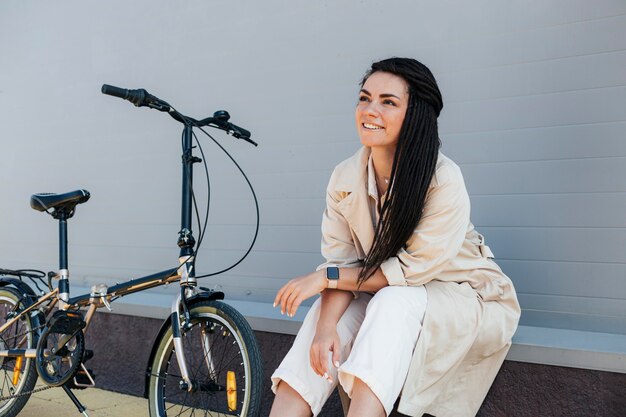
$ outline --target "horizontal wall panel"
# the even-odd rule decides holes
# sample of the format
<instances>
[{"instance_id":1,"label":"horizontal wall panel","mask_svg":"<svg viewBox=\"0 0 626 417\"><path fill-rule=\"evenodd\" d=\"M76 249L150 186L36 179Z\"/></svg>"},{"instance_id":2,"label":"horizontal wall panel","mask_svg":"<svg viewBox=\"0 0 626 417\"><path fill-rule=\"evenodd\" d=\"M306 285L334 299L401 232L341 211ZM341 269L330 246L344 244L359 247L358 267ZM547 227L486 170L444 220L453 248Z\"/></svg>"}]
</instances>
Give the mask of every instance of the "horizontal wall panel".
<instances>
[{"instance_id":1,"label":"horizontal wall panel","mask_svg":"<svg viewBox=\"0 0 626 417\"><path fill-rule=\"evenodd\" d=\"M528 310L541 310L565 313L572 313L586 315L597 315L609 317L616 317L626 319L626 300L611 298L597 298L589 296L585 297L575 297L558 295L526 294L518 291L518 297L521 307Z\"/></svg>"},{"instance_id":2,"label":"horizontal wall panel","mask_svg":"<svg viewBox=\"0 0 626 417\"><path fill-rule=\"evenodd\" d=\"M97 232L111 226L120 227L137 226L137 232L155 227L162 232L171 234L172 229L180 229L180 200L171 198L163 199L162 203L152 203L140 197L132 204L133 208L120 212L119 201L114 200L106 201L92 193L92 197L86 205L79 206L75 217L70 221L71 233L76 234ZM261 222L265 225L313 225L320 226L323 212L325 208L325 193L315 198L291 198L259 199L259 207ZM216 225L238 224L243 225L256 225L255 205L253 199L213 198L210 207L209 224ZM50 217L29 208L28 201L14 202L4 201L1 205L3 213L11 215L24 215L32 222L37 222L37 228L33 228L33 234L41 235L48 228L52 238L57 239L55 221ZM29 225L5 224L0 226L4 232L17 237ZM197 195L197 200L201 209L205 206L204 196Z\"/></svg>"},{"instance_id":3,"label":"horizontal wall panel","mask_svg":"<svg viewBox=\"0 0 626 417\"><path fill-rule=\"evenodd\" d=\"M273 278L277 280L277 288L289 279L312 271L325 260L317 253L300 253L258 252L252 251L246 259L229 273L243 276ZM113 282L130 277L134 278L147 275L176 266L178 253L169 253L163 254L151 263L137 262L137 258L132 258L132 254L124 254L117 262L101 263L96 264L84 262L84 259L70 258L70 274L78 280L89 279L96 282ZM200 275L215 272L230 265L242 256L244 252L230 253L213 251L200 254L197 263L197 274ZM47 270L52 266L56 267L56 257L48 264L33 262L17 262L22 267L32 264L37 268ZM170 258L173 263L167 263Z\"/></svg>"},{"instance_id":4,"label":"horizontal wall panel","mask_svg":"<svg viewBox=\"0 0 626 417\"><path fill-rule=\"evenodd\" d=\"M278 289L285 283L285 278L281 278L277 277L269 278L254 276L224 274L216 276L198 279L198 285L218 291L224 291L227 298L261 302L271 304L273 301ZM72 285L89 288L94 285L103 283L103 279L96 277L72 278ZM151 293L176 295L178 291L179 283L173 283L168 285L153 288L148 291ZM313 300L309 300L303 305L310 305Z\"/></svg>"},{"instance_id":5,"label":"horizontal wall panel","mask_svg":"<svg viewBox=\"0 0 626 417\"><path fill-rule=\"evenodd\" d=\"M266 200L260 203L263 205L265 215L264 224L290 224L297 222L300 224L314 224L320 226L323 213L326 207L326 203L325 199L326 193L316 198L306 199L299 199L293 198L288 201L278 199L270 200Z\"/></svg>"},{"instance_id":6,"label":"horizontal wall panel","mask_svg":"<svg viewBox=\"0 0 626 417\"><path fill-rule=\"evenodd\" d=\"M485 235L486 243L492 247L496 258L516 260L549 260L556 261L626 263L626 229L596 228L539 228L483 227L478 231Z\"/></svg>"},{"instance_id":7,"label":"horizontal wall panel","mask_svg":"<svg viewBox=\"0 0 626 417\"><path fill-rule=\"evenodd\" d=\"M526 326L543 327L560 329L564 329L588 331L591 329L595 332L618 334L626 334L626 318L622 317L610 317L598 315L575 314L569 313L561 313L549 311L523 310L521 315L519 324Z\"/></svg>"},{"instance_id":8,"label":"horizontal wall panel","mask_svg":"<svg viewBox=\"0 0 626 417\"><path fill-rule=\"evenodd\" d=\"M594 158L570 160L536 161L484 164L462 165L461 169L470 195L497 194L574 193L603 193L626 192L626 156L606 158Z\"/></svg>"},{"instance_id":9,"label":"horizontal wall panel","mask_svg":"<svg viewBox=\"0 0 626 417\"><path fill-rule=\"evenodd\" d=\"M626 50L612 51L601 54L586 55L512 65L483 68L460 72L445 73L437 77L438 83L446 87L446 103L461 101L470 101L570 91L626 85L626 72L619 69L626 67Z\"/></svg>"},{"instance_id":10,"label":"horizontal wall panel","mask_svg":"<svg viewBox=\"0 0 626 417\"><path fill-rule=\"evenodd\" d=\"M303 142L298 140L294 140L286 144L261 144L258 153L248 153L237 158L238 162L244 167L249 166L254 168L249 172L254 174L269 173L289 173L301 171L308 171L327 170L326 182L337 163L353 155L361 146L355 132L353 136L342 140L335 140L322 146L318 143ZM345 115L349 117L353 115Z\"/></svg>"},{"instance_id":11,"label":"horizontal wall panel","mask_svg":"<svg viewBox=\"0 0 626 417\"><path fill-rule=\"evenodd\" d=\"M314 271L316 267L325 261L318 252L314 253L294 252L259 252L253 251L246 260L236 267L232 272L242 275L270 277L284 277L285 283L288 278L290 278ZM212 265L225 264L222 253L216 252L200 256L198 270L202 273L212 272L218 268ZM238 254L239 258L243 254Z\"/></svg>"},{"instance_id":12,"label":"horizontal wall panel","mask_svg":"<svg viewBox=\"0 0 626 417\"><path fill-rule=\"evenodd\" d=\"M599 263L544 261L529 260L525 261L496 258L496 262L513 281L518 292L534 294L556 295L601 298L610 298L623 299L622 295L626 286L626 263ZM501 251L498 246L493 245L489 246L497 253Z\"/></svg>"},{"instance_id":13,"label":"horizontal wall panel","mask_svg":"<svg viewBox=\"0 0 626 417\"><path fill-rule=\"evenodd\" d=\"M318 198L321 196L325 196L328 179L331 174L327 171L323 170L321 171L299 172L290 173L290 175L274 174L261 174L257 175L256 186L255 186L257 193L265 198L286 198L290 196L297 198Z\"/></svg>"},{"instance_id":14,"label":"horizontal wall panel","mask_svg":"<svg viewBox=\"0 0 626 417\"><path fill-rule=\"evenodd\" d=\"M314 252L319 252L321 237L320 226L293 225L279 226L260 226L259 235L255 247L255 251ZM225 226L215 225L207 228L207 235L201 246L206 250L237 250L246 249L251 241L254 234L254 226L229 225ZM312 237L317 235L317 239Z\"/></svg>"},{"instance_id":15,"label":"horizontal wall panel","mask_svg":"<svg viewBox=\"0 0 626 417\"><path fill-rule=\"evenodd\" d=\"M459 133L528 128L624 121L626 117L626 108L623 104L626 100L626 87L621 86L596 89L498 99L476 102L450 103L443 112L440 124L443 137L452 133Z\"/></svg>"},{"instance_id":16,"label":"horizontal wall panel","mask_svg":"<svg viewBox=\"0 0 626 417\"><path fill-rule=\"evenodd\" d=\"M621 156L626 156L626 142L623 138L626 130L626 122L582 124L550 127L450 134L442 135L443 152L458 164L468 164L483 163L550 160Z\"/></svg>"},{"instance_id":17,"label":"horizontal wall panel","mask_svg":"<svg viewBox=\"0 0 626 417\"><path fill-rule=\"evenodd\" d=\"M626 49L626 40L621 36L626 19L626 15L621 14L601 19L583 21L535 29L492 34L479 40L458 38L455 42L451 42L445 45L449 48L446 54L439 54L438 64L449 70L453 69L461 72L469 69L518 64L606 52L622 50ZM457 66L452 65L453 61ZM441 48L441 44L436 46Z\"/></svg>"},{"instance_id":18,"label":"horizontal wall panel","mask_svg":"<svg viewBox=\"0 0 626 417\"><path fill-rule=\"evenodd\" d=\"M478 229L483 226L496 227L518 226L531 227L588 227L592 228L615 227L626 228L626 192L618 193L583 193L561 194L477 195L471 196L471 215L472 221Z\"/></svg>"}]
</instances>

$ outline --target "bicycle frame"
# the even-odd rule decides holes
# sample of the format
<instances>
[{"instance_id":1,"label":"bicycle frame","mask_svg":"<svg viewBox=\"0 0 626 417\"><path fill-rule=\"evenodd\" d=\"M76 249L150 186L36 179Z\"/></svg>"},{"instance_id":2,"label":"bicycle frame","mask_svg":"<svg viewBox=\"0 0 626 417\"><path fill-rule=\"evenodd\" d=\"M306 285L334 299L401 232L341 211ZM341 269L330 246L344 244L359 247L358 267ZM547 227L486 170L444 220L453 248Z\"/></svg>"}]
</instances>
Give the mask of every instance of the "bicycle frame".
<instances>
[{"instance_id":1,"label":"bicycle frame","mask_svg":"<svg viewBox=\"0 0 626 417\"><path fill-rule=\"evenodd\" d=\"M181 308L183 312L182 328L184 329L189 318L187 312L186 300L197 294L197 283L193 266L193 249L195 245L192 229L192 200L193 164L202 160L192 155L192 125L184 119L173 117L184 124L183 131L181 225L177 244L180 248L179 259L179 267L166 270L107 287L105 292L97 290L98 285L93 287L91 293L69 298L68 246L67 241L67 219L63 214L59 219L59 272L55 278L59 279L58 287L43 295L0 327L0 334L25 315L33 313L38 308L46 317L57 303L62 310L78 309L89 306L85 321L84 331L86 331L96 310L104 306L110 309L110 301L119 297L174 282L180 281L181 291L174 299L171 306L171 321L173 329L176 356L181 368L182 378L187 385L189 392L193 390L192 382L188 374L181 337ZM36 358L36 349L0 349L0 357L17 357ZM57 348L61 347L72 337L70 336L60 342ZM48 305L42 308L47 301Z\"/></svg>"}]
</instances>

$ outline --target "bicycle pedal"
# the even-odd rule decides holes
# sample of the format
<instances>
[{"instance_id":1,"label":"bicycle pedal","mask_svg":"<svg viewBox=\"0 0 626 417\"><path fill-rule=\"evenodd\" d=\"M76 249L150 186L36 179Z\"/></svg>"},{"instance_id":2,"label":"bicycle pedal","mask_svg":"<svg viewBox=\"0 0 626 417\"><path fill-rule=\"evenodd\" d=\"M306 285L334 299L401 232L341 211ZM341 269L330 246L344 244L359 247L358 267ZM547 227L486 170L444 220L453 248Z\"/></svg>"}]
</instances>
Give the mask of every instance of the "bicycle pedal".
<instances>
[{"instance_id":1,"label":"bicycle pedal","mask_svg":"<svg viewBox=\"0 0 626 417\"><path fill-rule=\"evenodd\" d=\"M96 376L93 370L82 367L76 374L66 385L69 389L84 389L95 386L95 380Z\"/></svg>"},{"instance_id":2,"label":"bicycle pedal","mask_svg":"<svg viewBox=\"0 0 626 417\"><path fill-rule=\"evenodd\" d=\"M83 356L82 363L84 363L93 358L94 354L94 351L90 349L85 349Z\"/></svg>"},{"instance_id":3,"label":"bicycle pedal","mask_svg":"<svg viewBox=\"0 0 626 417\"><path fill-rule=\"evenodd\" d=\"M84 328L86 324L80 312L71 311L57 310L53 315L49 322L49 328L51 333L72 335Z\"/></svg>"}]
</instances>

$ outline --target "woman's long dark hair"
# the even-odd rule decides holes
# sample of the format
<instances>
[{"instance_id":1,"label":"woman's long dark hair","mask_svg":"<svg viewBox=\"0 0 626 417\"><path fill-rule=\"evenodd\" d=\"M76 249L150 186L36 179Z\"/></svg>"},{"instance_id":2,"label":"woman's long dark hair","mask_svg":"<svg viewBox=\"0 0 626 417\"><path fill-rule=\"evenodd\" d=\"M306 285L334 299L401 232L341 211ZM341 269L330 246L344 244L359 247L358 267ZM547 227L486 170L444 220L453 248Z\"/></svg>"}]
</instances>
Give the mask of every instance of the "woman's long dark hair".
<instances>
[{"instance_id":1,"label":"woman's long dark hair","mask_svg":"<svg viewBox=\"0 0 626 417\"><path fill-rule=\"evenodd\" d=\"M411 237L421 218L428 189L435 171L440 143L438 134L437 119L443 107L442 97L434 77L427 67L414 59L406 58L390 58L373 64L362 80L361 87L374 72L387 72L400 77L408 83L409 97L408 105L395 152L386 200L381 209L380 218L376 228L372 247L364 260L364 265L359 274L358 281L359 285L368 279L384 261L397 254Z\"/></svg>"}]
</instances>

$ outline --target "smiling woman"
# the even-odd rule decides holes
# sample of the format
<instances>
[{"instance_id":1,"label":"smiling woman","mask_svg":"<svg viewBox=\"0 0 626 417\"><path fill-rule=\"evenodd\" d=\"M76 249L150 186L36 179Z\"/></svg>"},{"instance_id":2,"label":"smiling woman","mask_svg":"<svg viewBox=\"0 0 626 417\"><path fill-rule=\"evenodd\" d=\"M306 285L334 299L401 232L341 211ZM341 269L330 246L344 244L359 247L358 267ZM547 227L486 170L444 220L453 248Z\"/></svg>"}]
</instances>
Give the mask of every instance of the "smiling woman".
<instances>
[{"instance_id":1,"label":"smiling woman","mask_svg":"<svg viewBox=\"0 0 626 417\"><path fill-rule=\"evenodd\" d=\"M293 316L303 300L321 293L321 297L311 307L291 349L271 378L276 396L271 412L272 417L317 415L338 382L351 399L348 417L386 416L390 414L398 395L403 392L397 409L406 415L419 416L426 413L440 417L474 416L478 410L509 349L520 311L513 285L492 259L493 255L470 221L469 199L459 167L440 152L437 119L443 106L441 95L432 73L418 61L406 58L392 58L373 64L363 80L356 109L356 126L363 148L335 168L327 189L327 204L322 223L322 253L327 261L310 274L292 279L278 291L274 304L280 306L281 312Z\"/></svg>"}]
</instances>

